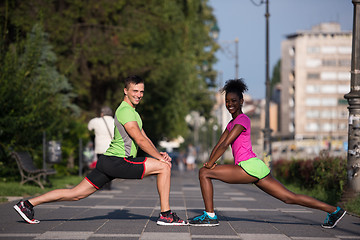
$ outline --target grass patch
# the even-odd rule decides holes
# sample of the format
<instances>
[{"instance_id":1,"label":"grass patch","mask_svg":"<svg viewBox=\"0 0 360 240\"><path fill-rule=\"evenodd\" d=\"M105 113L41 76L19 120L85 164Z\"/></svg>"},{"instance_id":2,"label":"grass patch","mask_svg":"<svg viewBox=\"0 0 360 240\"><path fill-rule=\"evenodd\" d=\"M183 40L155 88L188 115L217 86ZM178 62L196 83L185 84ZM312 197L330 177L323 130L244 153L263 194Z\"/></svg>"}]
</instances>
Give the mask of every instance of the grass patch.
<instances>
[{"instance_id":1,"label":"grass patch","mask_svg":"<svg viewBox=\"0 0 360 240\"><path fill-rule=\"evenodd\" d=\"M351 200L345 204L345 209L360 216L360 193L357 197Z\"/></svg>"},{"instance_id":2,"label":"grass patch","mask_svg":"<svg viewBox=\"0 0 360 240\"><path fill-rule=\"evenodd\" d=\"M78 184L84 178L77 176L50 176L49 179L51 186L45 184L45 188L41 189L37 184L30 182L22 185L18 182L11 181L7 182L0 182L0 202L3 202L4 196L16 196L27 197L39 195L47 192L51 190L62 188L70 188Z\"/></svg>"},{"instance_id":3,"label":"grass patch","mask_svg":"<svg viewBox=\"0 0 360 240\"><path fill-rule=\"evenodd\" d=\"M306 195L335 206L337 205L337 204L340 200L339 194L336 192L327 192L323 189L321 187L317 187L312 189L305 189L295 184L286 183L288 184L284 184L284 186L294 193ZM356 214L360 216L360 193L357 197L351 200L345 204L345 209L349 212Z\"/></svg>"},{"instance_id":4,"label":"grass patch","mask_svg":"<svg viewBox=\"0 0 360 240\"><path fill-rule=\"evenodd\" d=\"M295 193L310 196L314 198L327 203L331 205L335 205L339 200L340 198L333 193L329 192L327 192L322 188L318 186L312 189L306 189L295 184L293 184L287 183L289 184L284 184L286 188Z\"/></svg>"}]
</instances>

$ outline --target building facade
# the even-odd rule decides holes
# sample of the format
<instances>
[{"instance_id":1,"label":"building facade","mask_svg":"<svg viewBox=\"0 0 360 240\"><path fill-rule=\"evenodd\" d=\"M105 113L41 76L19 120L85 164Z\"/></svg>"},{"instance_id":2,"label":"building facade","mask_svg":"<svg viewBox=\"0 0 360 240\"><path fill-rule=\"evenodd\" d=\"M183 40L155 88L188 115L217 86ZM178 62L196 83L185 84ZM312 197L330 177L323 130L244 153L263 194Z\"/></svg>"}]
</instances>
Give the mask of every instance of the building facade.
<instances>
[{"instance_id":1,"label":"building facade","mask_svg":"<svg viewBox=\"0 0 360 240\"><path fill-rule=\"evenodd\" d=\"M350 91L351 67L352 35L351 31L342 31L338 23L324 23L315 26L309 31L300 31L294 34L288 35L281 45L281 82L280 86L281 92L281 102L279 108L279 134L282 138L286 139L305 140L303 139L316 140L330 140L327 142L337 141L342 142L347 141L348 127L348 115L347 102L343 96Z\"/></svg>"}]
</instances>

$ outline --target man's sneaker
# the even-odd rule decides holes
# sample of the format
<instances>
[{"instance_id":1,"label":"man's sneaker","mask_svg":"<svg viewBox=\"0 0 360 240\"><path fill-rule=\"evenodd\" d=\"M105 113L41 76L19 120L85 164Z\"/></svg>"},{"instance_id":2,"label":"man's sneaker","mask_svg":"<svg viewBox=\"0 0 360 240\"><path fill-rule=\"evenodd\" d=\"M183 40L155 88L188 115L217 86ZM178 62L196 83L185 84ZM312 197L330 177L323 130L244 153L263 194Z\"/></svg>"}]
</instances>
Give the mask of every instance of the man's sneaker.
<instances>
[{"instance_id":1,"label":"man's sneaker","mask_svg":"<svg viewBox=\"0 0 360 240\"><path fill-rule=\"evenodd\" d=\"M27 205L23 202L25 201L21 201L14 205L14 208L25 221L31 224L37 224L41 221L34 219L34 210L29 206L25 206Z\"/></svg>"},{"instance_id":2,"label":"man's sneaker","mask_svg":"<svg viewBox=\"0 0 360 240\"><path fill-rule=\"evenodd\" d=\"M172 225L181 226L188 225L188 223L181 219L175 214L177 213L171 213L167 216L163 216L160 212L160 215L157 221L157 225L161 225L163 226L168 225Z\"/></svg>"},{"instance_id":3,"label":"man's sneaker","mask_svg":"<svg viewBox=\"0 0 360 240\"><path fill-rule=\"evenodd\" d=\"M194 226L218 226L219 224L219 222L216 215L213 217L211 217L204 211L203 215L198 216L193 218L193 219L189 221L189 225Z\"/></svg>"},{"instance_id":4,"label":"man's sneaker","mask_svg":"<svg viewBox=\"0 0 360 240\"><path fill-rule=\"evenodd\" d=\"M336 211L332 213L328 213L327 217L324 222L324 224L320 225L324 228L334 228L339 221L343 218L346 213L346 211L339 207L338 206Z\"/></svg>"}]
</instances>

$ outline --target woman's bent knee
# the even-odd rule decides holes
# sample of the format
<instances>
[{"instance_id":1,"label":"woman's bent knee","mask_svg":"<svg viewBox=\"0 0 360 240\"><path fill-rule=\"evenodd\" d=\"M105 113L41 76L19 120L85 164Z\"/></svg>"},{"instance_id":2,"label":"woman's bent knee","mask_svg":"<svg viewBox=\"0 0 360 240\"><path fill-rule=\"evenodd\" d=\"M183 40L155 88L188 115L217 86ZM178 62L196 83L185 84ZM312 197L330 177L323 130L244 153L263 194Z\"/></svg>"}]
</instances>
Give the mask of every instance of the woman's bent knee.
<instances>
[{"instance_id":1,"label":"woman's bent knee","mask_svg":"<svg viewBox=\"0 0 360 240\"><path fill-rule=\"evenodd\" d=\"M199 169L199 179L203 178L207 178L208 177L209 169L208 169L204 167L203 167Z\"/></svg>"}]
</instances>

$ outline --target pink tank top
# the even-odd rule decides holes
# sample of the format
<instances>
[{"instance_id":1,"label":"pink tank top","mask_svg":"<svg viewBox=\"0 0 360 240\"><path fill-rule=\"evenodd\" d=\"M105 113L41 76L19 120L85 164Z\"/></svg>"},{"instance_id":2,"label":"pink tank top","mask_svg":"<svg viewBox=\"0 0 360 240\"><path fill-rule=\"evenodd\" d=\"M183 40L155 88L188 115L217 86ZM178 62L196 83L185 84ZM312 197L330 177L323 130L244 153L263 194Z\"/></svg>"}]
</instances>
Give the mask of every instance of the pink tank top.
<instances>
[{"instance_id":1,"label":"pink tank top","mask_svg":"<svg viewBox=\"0 0 360 240\"><path fill-rule=\"evenodd\" d=\"M239 165L239 162L248 160L248 159L256 157L256 155L253 151L252 149L251 138L251 123L249 117L244 114L241 114L229 122L227 126L227 130L230 132L236 124L238 124L242 125L245 129L231 144L233 156L235 161L235 165Z\"/></svg>"}]
</instances>

